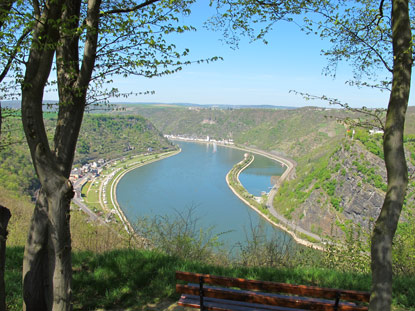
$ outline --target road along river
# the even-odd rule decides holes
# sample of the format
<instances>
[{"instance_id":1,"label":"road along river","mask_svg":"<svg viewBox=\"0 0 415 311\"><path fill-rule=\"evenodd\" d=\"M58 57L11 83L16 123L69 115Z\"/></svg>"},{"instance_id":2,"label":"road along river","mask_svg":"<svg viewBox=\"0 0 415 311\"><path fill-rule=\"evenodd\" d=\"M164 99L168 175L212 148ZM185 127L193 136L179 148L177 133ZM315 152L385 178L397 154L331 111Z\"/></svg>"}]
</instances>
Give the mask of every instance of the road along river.
<instances>
[{"instance_id":1,"label":"road along river","mask_svg":"<svg viewBox=\"0 0 415 311\"><path fill-rule=\"evenodd\" d=\"M291 243L291 236L280 230L275 228L235 196L226 184L225 176L232 167L243 159L244 151L220 146L216 147L206 144L178 142L182 152L170 158L143 166L128 173L119 181L116 192L118 202L128 220L133 224L142 217L153 217L159 215L173 217L180 213L185 213L190 207L194 209L195 217L199 218L199 224L204 228L214 227L214 233L228 232L220 237L229 250L238 243L243 243L250 234L253 226L261 226L265 228L267 236L273 236L285 243ZM246 189L255 195L259 195L262 190L268 192L271 185L271 176L282 174L284 170L279 163L257 154L251 168L241 173L240 179Z\"/></svg>"}]
</instances>

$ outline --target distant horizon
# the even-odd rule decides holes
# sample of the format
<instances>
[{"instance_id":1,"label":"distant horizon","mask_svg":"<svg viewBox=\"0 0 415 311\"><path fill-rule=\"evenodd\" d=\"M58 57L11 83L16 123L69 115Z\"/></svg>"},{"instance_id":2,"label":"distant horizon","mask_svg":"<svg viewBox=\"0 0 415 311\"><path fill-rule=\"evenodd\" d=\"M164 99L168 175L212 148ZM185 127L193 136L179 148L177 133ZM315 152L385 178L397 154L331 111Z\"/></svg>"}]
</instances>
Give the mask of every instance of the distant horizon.
<instances>
[{"instance_id":1,"label":"distant horizon","mask_svg":"<svg viewBox=\"0 0 415 311\"><path fill-rule=\"evenodd\" d=\"M283 109L294 109L311 108L334 109L345 109L340 106L336 105L315 105L293 106L283 105L261 104L243 104L239 105L235 104L200 104L188 102L161 102L153 101L155 102L141 101L126 101L114 102L110 101L108 105L162 105L173 106L194 107L198 107L203 108L208 107L213 108L211 107L227 108L227 107L243 109L244 108L264 109L268 108ZM18 109L17 104L21 104L19 100L5 100L1 102L2 107L13 108ZM51 99L47 99L42 101L45 103L58 103L58 100ZM387 108L381 107L366 107L372 109L385 109ZM408 105L408 107L415 107L415 105ZM7 107L8 104L12 104L11 107Z\"/></svg>"}]
</instances>

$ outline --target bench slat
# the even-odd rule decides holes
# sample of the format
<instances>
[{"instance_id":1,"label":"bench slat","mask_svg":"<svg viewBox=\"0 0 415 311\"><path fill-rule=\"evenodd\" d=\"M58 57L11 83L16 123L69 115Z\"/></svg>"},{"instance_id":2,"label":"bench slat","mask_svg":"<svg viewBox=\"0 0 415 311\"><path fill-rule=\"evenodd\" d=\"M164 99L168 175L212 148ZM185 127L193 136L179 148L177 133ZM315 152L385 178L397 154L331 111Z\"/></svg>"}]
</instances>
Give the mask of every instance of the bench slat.
<instances>
[{"instance_id":1,"label":"bench slat","mask_svg":"<svg viewBox=\"0 0 415 311\"><path fill-rule=\"evenodd\" d=\"M250 311L254 310L263 311L303 311L305 310L288 308L276 306L271 306L252 303L248 303L244 302L219 299L206 297L204 300L204 309L209 310L222 311L226 310L245 311ZM183 294L179 300L178 305L196 308L200 308L199 304L200 300L199 296L189 295Z\"/></svg>"},{"instance_id":2,"label":"bench slat","mask_svg":"<svg viewBox=\"0 0 415 311\"><path fill-rule=\"evenodd\" d=\"M205 297L233 300L254 303L273 305L284 307L311 310L334 311L334 302L320 301L312 298L306 299L303 297L289 297L277 295L248 291L239 292L234 290L213 288L204 288L203 291ZM199 287L179 284L176 284L176 291L180 293L199 296ZM340 304L338 308L339 311L366 311L368 307L363 307Z\"/></svg>"},{"instance_id":3,"label":"bench slat","mask_svg":"<svg viewBox=\"0 0 415 311\"><path fill-rule=\"evenodd\" d=\"M342 290L300 285L295 285L265 281L248 280L246 279L217 276L206 274L184 272L178 271L175 278L192 283L198 283L200 277L203 277L203 282L209 284L230 287L238 287L242 289L264 291L278 293L276 292L281 292L295 295L320 298L332 299L336 298L338 292L341 296L341 300L354 301L369 302L370 296L370 292L364 292L348 290Z\"/></svg>"}]
</instances>

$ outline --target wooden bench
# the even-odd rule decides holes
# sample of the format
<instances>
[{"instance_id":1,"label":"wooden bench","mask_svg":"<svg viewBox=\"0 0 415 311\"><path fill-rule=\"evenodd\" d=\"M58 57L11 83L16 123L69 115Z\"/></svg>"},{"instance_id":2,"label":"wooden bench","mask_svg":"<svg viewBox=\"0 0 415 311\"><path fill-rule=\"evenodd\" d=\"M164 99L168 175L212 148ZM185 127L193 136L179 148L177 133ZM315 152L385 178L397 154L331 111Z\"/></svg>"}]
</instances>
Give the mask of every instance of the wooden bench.
<instances>
[{"instance_id":1,"label":"wooden bench","mask_svg":"<svg viewBox=\"0 0 415 311\"><path fill-rule=\"evenodd\" d=\"M197 308L201 310L239 310L243 311L254 310L273 310L282 311L305 310L356 311L368 310L368 305L370 292L322 288L310 286L285 284L265 281L260 281L226 277L195 273L183 272L176 272L176 279L191 283L187 284L176 284L176 292L182 294L178 304L182 306Z\"/></svg>"}]
</instances>

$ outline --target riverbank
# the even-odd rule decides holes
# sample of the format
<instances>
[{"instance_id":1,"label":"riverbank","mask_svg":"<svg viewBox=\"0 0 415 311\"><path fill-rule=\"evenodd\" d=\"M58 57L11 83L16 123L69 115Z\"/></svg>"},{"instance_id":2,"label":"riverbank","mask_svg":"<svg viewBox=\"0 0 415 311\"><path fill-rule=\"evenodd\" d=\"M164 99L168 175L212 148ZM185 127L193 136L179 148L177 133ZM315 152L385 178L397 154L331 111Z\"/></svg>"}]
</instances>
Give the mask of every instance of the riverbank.
<instances>
[{"instance_id":1,"label":"riverbank","mask_svg":"<svg viewBox=\"0 0 415 311\"><path fill-rule=\"evenodd\" d=\"M105 221L109 223L113 214L117 215L127 233L130 234L134 232L134 230L131 224L126 217L119 204L116 197L116 190L118 183L125 174L135 169L180 153L180 149L159 154L154 154L138 155L126 160L119 159L112 161L111 165L105 169L99 178L92 179L88 185L88 189L82 189L82 192L85 197L86 203L97 211L100 210L104 213L106 213Z\"/></svg>"},{"instance_id":2,"label":"riverbank","mask_svg":"<svg viewBox=\"0 0 415 311\"><path fill-rule=\"evenodd\" d=\"M271 210L268 204L270 194L268 194L267 201L265 209L255 199L252 195L248 193L241 183L239 179L239 175L254 161L254 156L250 155L247 159L246 156L242 161L238 163L230 170L226 176L226 181L229 187L236 196L247 205L255 211L262 217L274 226L284 231L291 235L294 240L299 244L319 250L324 250L321 246L317 244L299 237L297 233L280 224L280 223L271 218L269 214L268 216L266 211L271 212L272 207L271 205ZM287 176L290 172L285 175ZM285 170L284 174L287 172ZM273 189L276 187L274 185Z\"/></svg>"},{"instance_id":3,"label":"riverbank","mask_svg":"<svg viewBox=\"0 0 415 311\"><path fill-rule=\"evenodd\" d=\"M179 154L181 152L181 149L163 154L158 154L152 159L145 162L142 162L131 165L130 167L122 171L114 177L111 181L109 185L110 191L110 197L111 203L116 211L124 226L128 233L133 233L134 230L131 224L128 220L121 208L117 200L116 195L116 189L119 182L125 174L133 170L148 164Z\"/></svg>"}]
</instances>

